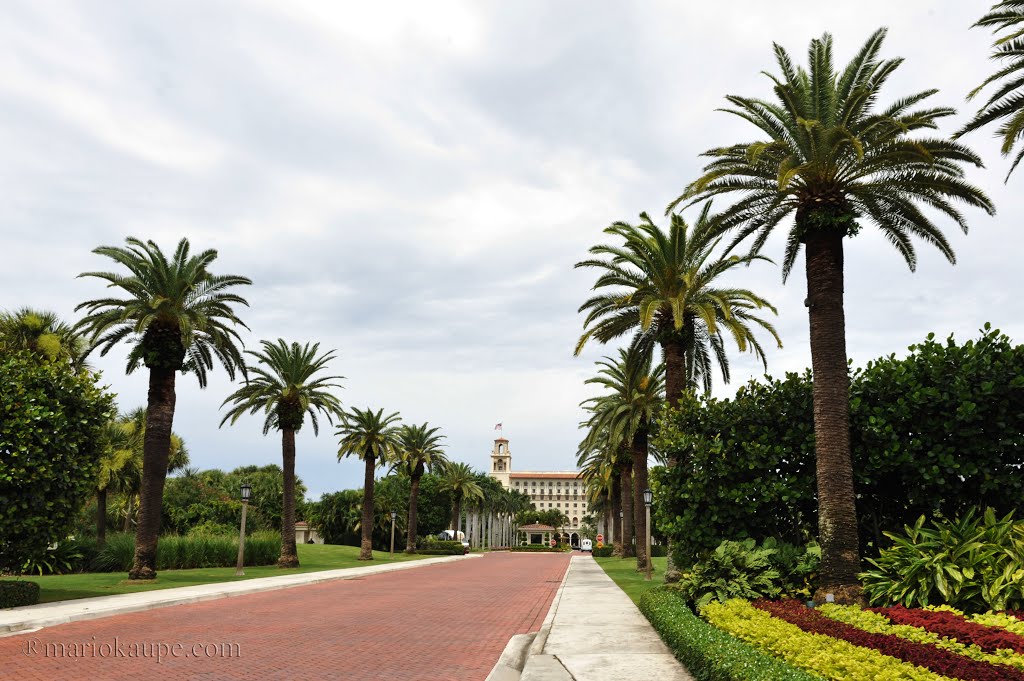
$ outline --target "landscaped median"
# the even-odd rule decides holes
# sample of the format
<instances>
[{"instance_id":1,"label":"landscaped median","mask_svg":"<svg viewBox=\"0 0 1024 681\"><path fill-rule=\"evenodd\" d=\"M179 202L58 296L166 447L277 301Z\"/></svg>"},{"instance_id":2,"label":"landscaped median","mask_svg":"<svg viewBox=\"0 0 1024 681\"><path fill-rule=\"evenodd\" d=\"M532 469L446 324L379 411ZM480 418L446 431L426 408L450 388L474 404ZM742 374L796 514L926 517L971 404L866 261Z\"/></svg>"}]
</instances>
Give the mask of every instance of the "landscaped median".
<instances>
[{"instance_id":1,"label":"landscaped median","mask_svg":"<svg viewBox=\"0 0 1024 681\"><path fill-rule=\"evenodd\" d=\"M796 600L769 601L736 599L706 604L696 616L674 589L663 586L644 593L639 606L668 645L698 679L724 681L821 678L854 681L875 681L880 679L998 681L1024 681L1024 620L1007 613L967 616L950 608L909 609L901 607L871 609L825 604L813 609Z\"/></svg>"}]
</instances>

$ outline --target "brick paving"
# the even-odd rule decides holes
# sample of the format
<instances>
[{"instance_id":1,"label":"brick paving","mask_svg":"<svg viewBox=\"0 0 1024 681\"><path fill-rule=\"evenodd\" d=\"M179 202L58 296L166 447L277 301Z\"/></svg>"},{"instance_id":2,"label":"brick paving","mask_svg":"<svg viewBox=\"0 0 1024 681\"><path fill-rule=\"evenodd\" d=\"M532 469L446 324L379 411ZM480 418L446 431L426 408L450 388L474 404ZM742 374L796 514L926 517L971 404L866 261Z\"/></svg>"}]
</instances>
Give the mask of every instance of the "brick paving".
<instances>
[{"instance_id":1,"label":"brick paving","mask_svg":"<svg viewBox=\"0 0 1024 681\"><path fill-rule=\"evenodd\" d=\"M570 561L567 555L488 554L481 558L366 577L169 607L51 627L35 632L0 638L0 679L16 681L97 681L179 679L210 681L263 680L313 681L321 679L403 681L484 680L512 635L538 631ZM230 647L222 654L212 646L223 644ZM208 653L201 647L212 643Z\"/></svg>"}]
</instances>

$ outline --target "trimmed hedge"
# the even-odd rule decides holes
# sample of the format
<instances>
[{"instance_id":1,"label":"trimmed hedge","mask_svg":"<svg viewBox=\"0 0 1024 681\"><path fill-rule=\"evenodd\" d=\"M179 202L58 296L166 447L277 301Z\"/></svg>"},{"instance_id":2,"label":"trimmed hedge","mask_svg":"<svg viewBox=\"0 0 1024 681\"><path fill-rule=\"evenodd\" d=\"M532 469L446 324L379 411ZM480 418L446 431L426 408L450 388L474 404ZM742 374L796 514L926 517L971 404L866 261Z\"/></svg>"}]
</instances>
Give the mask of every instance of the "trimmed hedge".
<instances>
[{"instance_id":1,"label":"trimmed hedge","mask_svg":"<svg viewBox=\"0 0 1024 681\"><path fill-rule=\"evenodd\" d=\"M426 555L464 555L465 549L461 541L446 541L436 540L429 542L425 542L422 547L416 551L417 554Z\"/></svg>"},{"instance_id":2,"label":"trimmed hedge","mask_svg":"<svg viewBox=\"0 0 1024 681\"><path fill-rule=\"evenodd\" d=\"M613 555L614 547L612 546L605 546L603 547L597 547L593 548L592 553L593 557L610 557ZM652 556L655 555L652 550Z\"/></svg>"},{"instance_id":3,"label":"trimmed hedge","mask_svg":"<svg viewBox=\"0 0 1024 681\"><path fill-rule=\"evenodd\" d=\"M512 546L509 550L513 552L538 552L559 553L567 551L568 549L557 547L534 545L530 545L526 546Z\"/></svg>"},{"instance_id":4,"label":"trimmed hedge","mask_svg":"<svg viewBox=\"0 0 1024 681\"><path fill-rule=\"evenodd\" d=\"M689 670L697 681L815 681L817 677L770 656L707 623L695 616L680 597L667 587L657 587L642 594L639 603L640 609L675 655Z\"/></svg>"},{"instance_id":5,"label":"trimmed hedge","mask_svg":"<svg viewBox=\"0 0 1024 681\"><path fill-rule=\"evenodd\" d=\"M30 581L14 580L0 580L0 608L8 608L29 605L33 605L39 602L40 594L40 588L38 584Z\"/></svg>"}]
</instances>

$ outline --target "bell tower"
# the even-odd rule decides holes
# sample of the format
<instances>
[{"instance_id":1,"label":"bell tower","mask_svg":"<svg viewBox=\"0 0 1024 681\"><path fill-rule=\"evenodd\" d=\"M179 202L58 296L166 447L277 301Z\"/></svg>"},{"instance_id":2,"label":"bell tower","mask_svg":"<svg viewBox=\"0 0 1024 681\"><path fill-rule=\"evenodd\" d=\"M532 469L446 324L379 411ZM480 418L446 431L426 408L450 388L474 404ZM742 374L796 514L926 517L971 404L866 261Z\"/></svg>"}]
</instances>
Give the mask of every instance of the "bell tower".
<instances>
[{"instance_id":1,"label":"bell tower","mask_svg":"<svg viewBox=\"0 0 1024 681\"><path fill-rule=\"evenodd\" d=\"M491 454L491 468L489 475L500 482L504 488L510 488L511 454L509 447L509 441L501 436L494 440L494 447Z\"/></svg>"}]
</instances>

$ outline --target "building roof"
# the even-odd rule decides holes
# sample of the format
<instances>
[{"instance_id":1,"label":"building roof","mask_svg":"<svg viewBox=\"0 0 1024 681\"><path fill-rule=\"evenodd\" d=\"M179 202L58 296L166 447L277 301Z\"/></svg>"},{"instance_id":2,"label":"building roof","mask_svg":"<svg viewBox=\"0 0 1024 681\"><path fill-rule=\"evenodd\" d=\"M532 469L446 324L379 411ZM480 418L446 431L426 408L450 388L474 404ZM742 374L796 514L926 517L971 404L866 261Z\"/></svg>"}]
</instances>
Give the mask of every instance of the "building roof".
<instances>
[{"instance_id":1,"label":"building roof","mask_svg":"<svg viewBox=\"0 0 1024 681\"><path fill-rule=\"evenodd\" d=\"M523 525L518 527L519 531L533 531L552 532L556 530L556 528L547 525L539 524L531 524L527 525Z\"/></svg>"},{"instance_id":2,"label":"building roof","mask_svg":"<svg viewBox=\"0 0 1024 681\"><path fill-rule=\"evenodd\" d=\"M549 479L578 479L580 474L575 471L567 471L565 472L514 472L510 473L510 478L526 478Z\"/></svg>"},{"instance_id":3,"label":"building roof","mask_svg":"<svg viewBox=\"0 0 1024 681\"><path fill-rule=\"evenodd\" d=\"M296 528L304 527L308 527L308 523L305 521L298 521L294 523Z\"/></svg>"}]
</instances>

